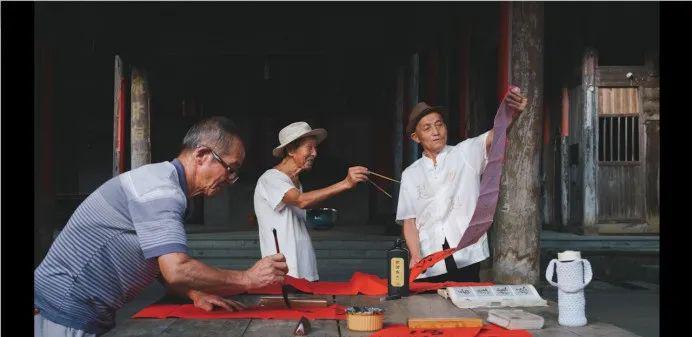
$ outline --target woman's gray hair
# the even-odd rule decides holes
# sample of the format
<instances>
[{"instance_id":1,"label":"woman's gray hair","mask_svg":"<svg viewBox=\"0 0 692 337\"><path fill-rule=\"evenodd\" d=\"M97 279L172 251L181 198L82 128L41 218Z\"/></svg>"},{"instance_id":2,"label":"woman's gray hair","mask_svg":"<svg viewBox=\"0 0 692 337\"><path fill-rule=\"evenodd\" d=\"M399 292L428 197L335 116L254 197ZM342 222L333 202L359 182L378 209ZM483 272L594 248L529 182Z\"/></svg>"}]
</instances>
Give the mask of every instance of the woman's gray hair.
<instances>
[{"instance_id":1,"label":"woman's gray hair","mask_svg":"<svg viewBox=\"0 0 692 337\"><path fill-rule=\"evenodd\" d=\"M234 138L240 138L237 127L229 118L221 116L214 116L202 120L198 122L190 128L183 139L182 150L193 150L200 146L204 146L209 147L220 155L227 155L231 148Z\"/></svg>"}]
</instances>

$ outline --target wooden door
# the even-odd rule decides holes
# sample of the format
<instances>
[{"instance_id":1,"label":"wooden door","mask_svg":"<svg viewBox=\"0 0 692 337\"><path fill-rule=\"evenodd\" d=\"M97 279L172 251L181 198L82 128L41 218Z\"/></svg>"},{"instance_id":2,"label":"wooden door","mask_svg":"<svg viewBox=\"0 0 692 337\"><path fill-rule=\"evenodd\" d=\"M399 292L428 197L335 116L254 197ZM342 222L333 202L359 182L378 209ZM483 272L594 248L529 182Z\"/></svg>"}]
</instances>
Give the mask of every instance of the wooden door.
<instances>
[{"instance_id":1,"label":"wooden door","mask_svg":"<svg viewBox=\"0 0 692 337\"><path fill-rule=\"evenodd\" d=\"M597 152L598 158L598 199L598 222L603 223L644 223L644 206L645 184L643 177L644 159L641 113L641 105L639 87L609 86L598 86L598 132L597 136L598 144Z\"/></svg>"}]
</instances>

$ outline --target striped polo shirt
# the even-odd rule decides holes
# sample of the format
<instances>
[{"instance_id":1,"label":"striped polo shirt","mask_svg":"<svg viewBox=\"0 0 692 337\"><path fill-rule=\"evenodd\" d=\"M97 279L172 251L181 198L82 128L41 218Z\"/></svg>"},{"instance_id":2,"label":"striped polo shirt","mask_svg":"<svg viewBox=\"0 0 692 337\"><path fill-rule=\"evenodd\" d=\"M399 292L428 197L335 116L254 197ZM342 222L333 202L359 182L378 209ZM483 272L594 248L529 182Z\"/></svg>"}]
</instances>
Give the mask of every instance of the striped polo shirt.
<instances>
[{"instance_id":1,"label":"striped polo shirt","mask_svg":"<svg viewBox=\"0 0 692 337\"><path fill-rule=\"evenodd\" d=\"M58 324L96 334L100 334L112 329L115 324L115 312L156 278L160 272L156 257L173 252L187 252L186 236L183 225L183 218L187 205L185 176L181 163L177 159L167 162L145 165L114 177L99 187L80 204L50 248L46 256L34 273L34 304L45 318Z\"/></svg>"}]
</instances>

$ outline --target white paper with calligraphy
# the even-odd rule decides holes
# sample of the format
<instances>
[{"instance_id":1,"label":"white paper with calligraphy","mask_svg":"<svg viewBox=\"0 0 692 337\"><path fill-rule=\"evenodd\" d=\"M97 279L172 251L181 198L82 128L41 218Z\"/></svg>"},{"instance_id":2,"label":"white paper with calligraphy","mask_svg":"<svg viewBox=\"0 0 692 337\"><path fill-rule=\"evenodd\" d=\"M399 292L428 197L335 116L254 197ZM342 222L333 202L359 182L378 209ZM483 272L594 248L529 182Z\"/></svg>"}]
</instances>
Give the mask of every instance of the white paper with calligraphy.
<instances>
[{"instance_id":1,"label":"white paper with calligraphy","mask_svg":"<svg viewBox=\"0 0 692 337\"><path fill-rule=\"evenodd\" d=\"M520 285L505 285L483 286L455 287L447 287L447 293L449 297L455 305L461 308L494 307L542 306L547 306L547 301L542 299L534 287L529 284L524 284Z\"/></svg>"}]
</instances>

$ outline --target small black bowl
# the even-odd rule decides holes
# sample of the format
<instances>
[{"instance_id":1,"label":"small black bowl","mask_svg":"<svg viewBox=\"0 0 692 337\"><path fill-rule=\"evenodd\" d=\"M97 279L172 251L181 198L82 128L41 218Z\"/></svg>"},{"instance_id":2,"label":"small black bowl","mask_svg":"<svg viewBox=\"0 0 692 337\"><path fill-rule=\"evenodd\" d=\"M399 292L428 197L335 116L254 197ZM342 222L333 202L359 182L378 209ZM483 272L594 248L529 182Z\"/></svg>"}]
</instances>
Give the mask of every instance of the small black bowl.
<instances>
[{"instance_id":1,"label":"small black bowl","mask_svg":"<svg viewBox=\"0 0 692 337\"><path fill-rule=\"evenodd\" d=\"M306 213L307 217L307 221L310 228L317 230L323 230L330 229L335 226L337 219L338 211L334 209L330 208L321 208L317 209L309 209Z\"/></svg>"}]
</instances>

